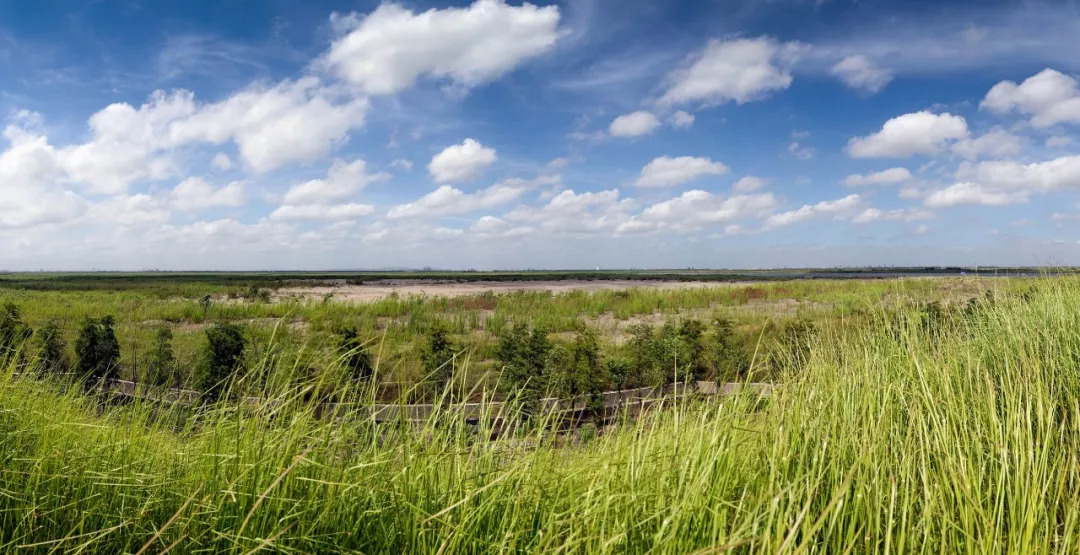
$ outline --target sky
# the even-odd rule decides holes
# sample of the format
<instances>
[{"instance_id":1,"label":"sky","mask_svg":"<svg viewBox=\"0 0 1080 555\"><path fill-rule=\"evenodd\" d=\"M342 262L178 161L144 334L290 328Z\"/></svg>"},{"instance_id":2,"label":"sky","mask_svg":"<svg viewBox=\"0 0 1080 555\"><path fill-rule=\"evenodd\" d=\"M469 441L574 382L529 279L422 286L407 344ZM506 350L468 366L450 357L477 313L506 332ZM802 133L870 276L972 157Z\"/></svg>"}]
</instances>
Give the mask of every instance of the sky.
<instances>
[{"instance_id":1,"label":"sky","mask_svg":"<svg viewBox=\"0 0 1080 555\"><path fill-rule=\"evenodd\" d=\"M752 268L896 265L1080 265L1080 2L773 0L646 1L626 0L408 2L228 0L125 0L88 2L0 0L0 270L229 270L647 268Z\"/></svg>"}]
</instances>

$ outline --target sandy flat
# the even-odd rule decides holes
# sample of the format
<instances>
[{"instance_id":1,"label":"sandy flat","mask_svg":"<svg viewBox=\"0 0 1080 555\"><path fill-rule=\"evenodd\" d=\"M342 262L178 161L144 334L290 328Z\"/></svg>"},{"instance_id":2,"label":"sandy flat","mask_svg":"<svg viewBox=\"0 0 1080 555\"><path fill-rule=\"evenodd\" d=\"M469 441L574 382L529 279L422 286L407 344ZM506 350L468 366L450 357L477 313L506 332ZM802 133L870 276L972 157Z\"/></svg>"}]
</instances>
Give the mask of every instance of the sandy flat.
<instances>
[{"instance_id":1,"label":"sandy flat","mask_svg":"<svg viewBox=\"0 0 1080 555\"><path fill-rule=\"evenodd\" d=\"M356 285L343 284L328 286L296 287L279 289L274 296L278 299L298 298L309 299L321 299L330 294L333 301L355 302L376 301L396 294L401 297L412 295L435 297L454 297L476 295L488 292L500 294L518 291L549 291L556 294L577 291L625 290L634 288L671 289L726 287L733 285L745 285L746 282L658 281L624 280L599 280L595 281L567 280L506 282L470 282L462 283L399 280L391 282L375 282L370 284Z\"/></svg>"}]
</instances>

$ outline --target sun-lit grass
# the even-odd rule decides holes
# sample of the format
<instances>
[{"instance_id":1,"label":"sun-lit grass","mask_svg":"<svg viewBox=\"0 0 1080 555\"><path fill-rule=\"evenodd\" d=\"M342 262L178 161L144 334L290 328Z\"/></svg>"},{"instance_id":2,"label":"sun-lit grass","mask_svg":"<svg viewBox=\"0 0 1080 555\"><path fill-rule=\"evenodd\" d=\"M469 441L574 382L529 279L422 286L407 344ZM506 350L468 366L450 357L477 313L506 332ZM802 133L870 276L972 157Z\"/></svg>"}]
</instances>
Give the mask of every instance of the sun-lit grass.
<instances>
[{"instance_id":1,"label":"sun-lit grass","mask_svg":"<svg viewBox=\"0 0 1080 555\"><path fill-rule=\"evenodd\" d=\"M284 379L261 408L231 403L198 411L141 404L102 408L73 389L12 376L10 367L0 378L0 550L147 552L237 551L488 552L494 551L589 552L734 550L748 552L1076 552L1080 547L1080 310L1080 282L1070 278L1049 278L1022 284L1036 289L1022 296L1007 282L990 283L994 299L968 310L950 309L945 320L930 320L915 306L884 307L881 294L921 295L923 284L880 284L873 295L853 284L849 310L824 320L799 357L782 360L782 387L766 400L751 395L680 401L638 422L606 428L594 439L556 434L539 427L491 441L443 411L423 428L345 419L318 419L305 393L320 384Z\"/></svg>"}]
</instances>

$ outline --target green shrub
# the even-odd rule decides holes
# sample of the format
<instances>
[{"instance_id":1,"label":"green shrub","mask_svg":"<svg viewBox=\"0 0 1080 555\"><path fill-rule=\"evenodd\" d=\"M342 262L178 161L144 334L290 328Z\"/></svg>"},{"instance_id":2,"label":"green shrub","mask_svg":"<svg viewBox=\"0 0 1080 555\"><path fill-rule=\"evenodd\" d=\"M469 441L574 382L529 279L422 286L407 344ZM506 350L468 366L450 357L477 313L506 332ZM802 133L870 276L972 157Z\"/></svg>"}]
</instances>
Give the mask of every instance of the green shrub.
<instances>
[{"instance_id":1,"label":"green shrub","mask_svg":"<svg viewBox=\"0 0 1080 555\"><path fill-rule=\"evenodd\" d=\"M220 399L223 393L242 368L246 342L242 329L234 324L224 323L216 323L206 331L207 343L207 348L201 370L199 382L204 399L209 402L215 402Z\"/></svg>"}]
</instances>

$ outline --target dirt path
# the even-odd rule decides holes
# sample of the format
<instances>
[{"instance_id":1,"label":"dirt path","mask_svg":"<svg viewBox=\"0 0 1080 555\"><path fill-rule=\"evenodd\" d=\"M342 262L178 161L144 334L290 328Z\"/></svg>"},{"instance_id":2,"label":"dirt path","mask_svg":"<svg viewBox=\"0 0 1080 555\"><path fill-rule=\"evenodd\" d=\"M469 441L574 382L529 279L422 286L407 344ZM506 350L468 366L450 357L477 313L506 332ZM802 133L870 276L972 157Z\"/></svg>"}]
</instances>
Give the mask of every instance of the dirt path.
<instances>
[{"instance_id":1,"label":"dirt path","mask_svg":"<svg viewBox=\"0 0 1080 555\"><path fill-rule=\"evenodd\" d=\"M435 283L430 282L401 280L392 282L379 282L361 285L342 285L282 288L274 294L276 300L295 298L302 299L321 299L329 294L334 302L367 302L380 300L395 294L402 297L413 295L432 297L454 297L476 295L488 292L502 294L517 291L548 291L557 294L575 291L598 291L640 288L671 290L678 289L741 286L749 282L654 281L626 280L605 280L601 281L563 280L508 282Z\"/></svg>"}]
</instances>

